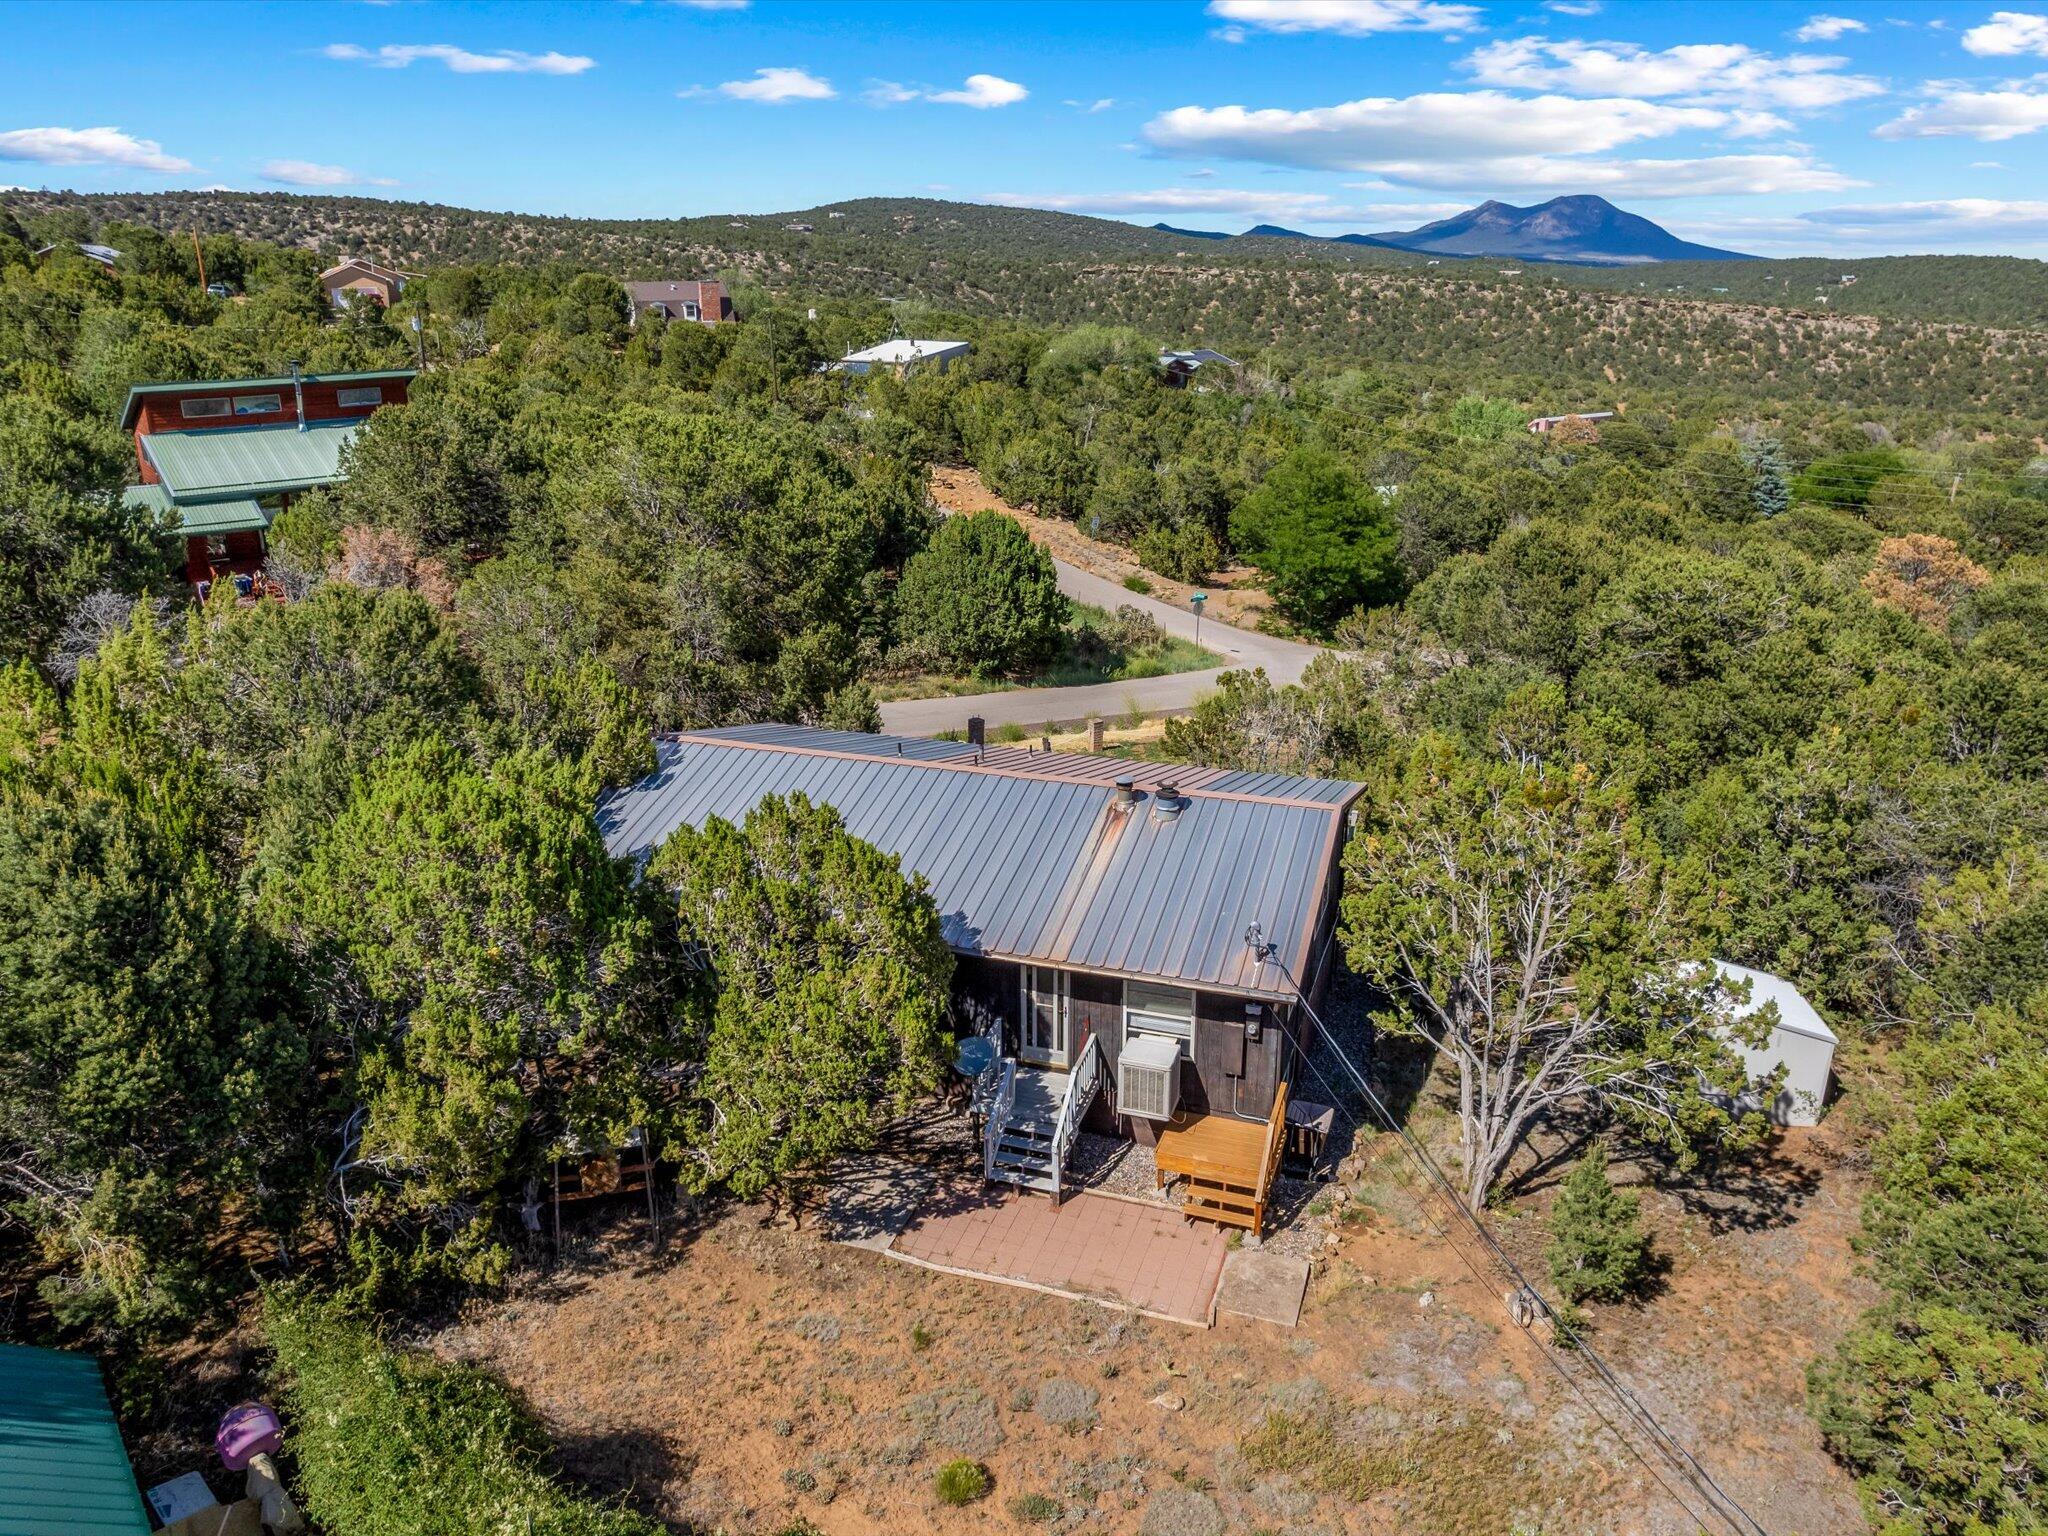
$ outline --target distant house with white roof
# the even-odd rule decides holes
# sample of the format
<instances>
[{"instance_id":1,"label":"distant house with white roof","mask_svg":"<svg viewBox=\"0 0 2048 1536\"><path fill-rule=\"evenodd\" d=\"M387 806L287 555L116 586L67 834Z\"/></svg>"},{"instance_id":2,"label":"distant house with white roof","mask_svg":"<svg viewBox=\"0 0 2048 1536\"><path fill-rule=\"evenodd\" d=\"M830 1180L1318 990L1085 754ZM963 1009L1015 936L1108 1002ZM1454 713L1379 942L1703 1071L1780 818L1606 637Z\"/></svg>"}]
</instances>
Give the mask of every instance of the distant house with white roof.
<instances>
[{"instance_id":1,"label":"distant house with white roof","mask_svg":"<svg viewBox=\"0 0 2048 1536\"><path fill-rule=\"evenodd\" d=\"M925 339L893 339L848 354L837 363L830 365L832 371L863 376L878 370L893 372L899 379L926 367L943 374L954 362L964 359L971 351L971 344L965 341Z\"/></svg>"}]
</instances>

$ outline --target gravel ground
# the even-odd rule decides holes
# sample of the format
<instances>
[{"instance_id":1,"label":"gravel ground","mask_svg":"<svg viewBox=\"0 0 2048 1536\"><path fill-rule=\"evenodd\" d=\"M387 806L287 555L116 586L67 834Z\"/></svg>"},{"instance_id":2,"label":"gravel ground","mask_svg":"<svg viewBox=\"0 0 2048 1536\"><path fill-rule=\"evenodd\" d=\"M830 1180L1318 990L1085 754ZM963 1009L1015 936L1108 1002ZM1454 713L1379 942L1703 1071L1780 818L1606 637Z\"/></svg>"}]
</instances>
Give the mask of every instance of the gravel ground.
<instances>
[{"instance_id":1,"label":"gravel ground","mask_svg":"<svg viewBox=\"0 0 2048 1536\"><path fill-rule=\"evenodd\" d=\"M1085 1132L1077 1137L1070 1161L1070 1173L1076 1187L1178 1209L1182 1197L1176 1181L1163 1190L1156 1188L1156 1167L1151 1149L1129 1141ZM1324 1186L1286 1177L1275 1180L1263 1246L1279 1254L1307 1258L1323 1251L1330 1222L1308 1213L1310 1204Z\"/></svg>"}]
</instances>

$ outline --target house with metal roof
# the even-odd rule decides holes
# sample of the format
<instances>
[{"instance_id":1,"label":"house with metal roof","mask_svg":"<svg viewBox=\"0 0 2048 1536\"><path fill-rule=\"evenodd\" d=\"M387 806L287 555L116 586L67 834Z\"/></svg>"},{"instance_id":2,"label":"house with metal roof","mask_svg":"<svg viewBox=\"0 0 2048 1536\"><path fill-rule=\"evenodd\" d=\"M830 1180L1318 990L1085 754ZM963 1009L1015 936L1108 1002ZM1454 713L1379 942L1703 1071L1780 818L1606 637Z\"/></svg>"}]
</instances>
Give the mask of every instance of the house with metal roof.
<instances>
[{"instance_id":1,"label":"house with metal roof","mask_svg":"<svg viewBox=\"0 0 2048 1536\"><path fill-rule=\"evenodd\" d=\"M74 242L71 247L87 260L109 271L115 270L123 254L118 250L103 244L88 242ZM32 254L40 260L65 248L54 243L36 249Z\"/></svg>"},{"instance_id":2,"label":"house with metal roof","mask_svg":"<svg viewBox=\"0 0 2048 1536\"><path fill-rule=\"evenodd\" d=\"M878 371L890 372L901 378L926 368L944 374L955 362L965 359L972 351L970 342L955 340L912 339L897 338L851 352L838 362L825 365L829 370L859 376Z\"/></svg>"},{"instance_id":3,"label":"house with metal roof","mask_svg":"<svg viewBox=\"0 0 2048 1536\"><path fill-rule=\"evenodd\" d=\"M1236 371L1240 366L1236 361L1214 349L1197 348L1188 350L1163 350L1158 357L1158 365L1170 386L1187 388L1205 367L1225 368Z\"/></svg>"},{"instance_id":4,"label":"house with metal roof","mask_svg":"<svg viewBox=\"0 0 2048 1536\"><path fill-rule=\"evenodd\" d=\"M95 1359L85 1354L0 1343L0 1481L0 1536L146 1536L151 1528Z\"/></svg>"},{"instance_id":5,"label":"house with metal roof","mask_svg":"<svg viewBox=\"0 0 2048 1536\"><path fill-rule=\"evenodd\" d=\"M1059 1195L1073 1138L1085 1121L1156 1147L1162 1168L1177 1155L1235 1189L1189 1187L1193 1213L1257 1227L1283 1135L1286 1084L1301 1044L1302 999L1320 989L1331 961L1343 842L1357 783L765 724L688 732L659 739L655 773L600 800L597 823L613 855L646 861L678 827L739 821L766 797L798 793L836 808L850 833L891 854L927 884L958 962L956 1012L990 1042L987 1176Z\"/></svg>"},{"instance_id":6,"label":"house with metal roof","mask_svg":"<svg viewBox=\"0 0 2048 1536\"><path fill-rule=\"evenodd\" d=\"M254 584L264 563L269 523L295 496L342 480L341 455L363 421L385 404L404 404L415 369L308 375L294 370L286 375L260 378L137 384L128 392L121 423L134 439L139 479L126 492L127 505L155 514L170 536L182 538L186 578L199 588L224 578Z\"/></svg>"}]
</instances>

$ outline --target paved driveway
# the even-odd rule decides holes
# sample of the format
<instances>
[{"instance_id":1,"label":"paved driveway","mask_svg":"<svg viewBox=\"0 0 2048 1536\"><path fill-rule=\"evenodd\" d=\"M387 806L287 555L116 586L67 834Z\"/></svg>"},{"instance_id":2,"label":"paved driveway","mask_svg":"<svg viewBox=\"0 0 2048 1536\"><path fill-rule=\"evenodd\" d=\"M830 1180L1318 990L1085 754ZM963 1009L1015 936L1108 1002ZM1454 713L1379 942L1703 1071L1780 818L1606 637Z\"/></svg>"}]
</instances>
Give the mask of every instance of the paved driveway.
<instances>
[{"instance_id":1,"label":"paved driveway","mask_svg":"<svg viewBox=\"0 0 2048 1536\"><path fill-rule=\"evenodd\" d=\"M1206 619L1200 625L1200 643L1227 658L1223 668L1130 681L1064 688L1013 689L977 695L889 702L880 707L884 732L921 737L949 729L963 730L969 716L981 716L991 729L1003 725L1077 724L1091 716L1114 718L1135 707L1148 714L1183 713L1212 688L1222 671L1262 667L1276 684L1296 682L1320 648L1240 629ZM1075 601L1113 611L1121 605L1135 606L1155 618L1170 633L1194 640L1196 623L1187 609L1128 591L1119 584L1056 560L1060 589Z\"/></svg>"}]
</instances>

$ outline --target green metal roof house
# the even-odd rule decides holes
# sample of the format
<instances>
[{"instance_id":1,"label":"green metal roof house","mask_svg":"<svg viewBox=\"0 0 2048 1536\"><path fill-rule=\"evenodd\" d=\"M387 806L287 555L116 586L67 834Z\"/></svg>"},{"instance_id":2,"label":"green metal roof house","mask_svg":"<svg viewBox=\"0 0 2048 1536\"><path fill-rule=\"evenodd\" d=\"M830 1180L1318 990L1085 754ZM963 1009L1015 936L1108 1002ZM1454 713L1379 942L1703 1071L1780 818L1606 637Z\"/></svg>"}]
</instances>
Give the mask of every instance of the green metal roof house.
<instances>
[{"instance_id":1,"label":"green metal roof house","mask_svg":"<svg viewBox=\"0 0 2048 1536\"><path fill-rule=\"evenodd\" d=\"M152 1529L94 1358L79 1353L0 1344L0 1536L146 1536Z\"/></svg>"},{"instance_id":2,"label":"green metal roof house","mask_svg":"<svg viewBox=\"0 0 2048 1536\"><path fill-rule=\"evenodd\" d=\"M127 489L126 505L152 513L168 525L174 515L184 542L186 575L195 585L233 575L245 587L261 570L269 521L294 496L342 480L341 452L378 407L405 403L414 369L393 369L320 375L300 374L227 380L137 384L130 389L121 421L134 438L140 482Z\"/></svg>"}]
</instances>

